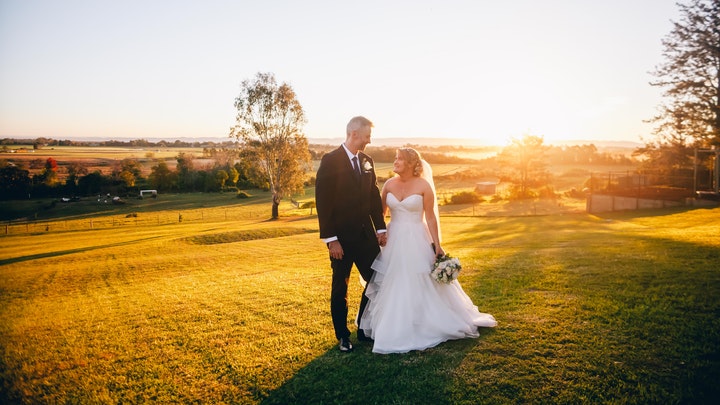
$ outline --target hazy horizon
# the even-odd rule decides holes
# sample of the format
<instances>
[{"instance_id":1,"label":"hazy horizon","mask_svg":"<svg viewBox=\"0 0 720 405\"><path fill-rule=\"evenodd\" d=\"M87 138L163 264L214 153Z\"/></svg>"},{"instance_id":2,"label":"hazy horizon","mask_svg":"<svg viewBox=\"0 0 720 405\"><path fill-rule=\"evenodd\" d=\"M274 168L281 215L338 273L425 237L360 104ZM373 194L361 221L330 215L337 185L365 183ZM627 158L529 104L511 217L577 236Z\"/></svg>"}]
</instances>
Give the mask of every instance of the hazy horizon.
<instances>
[{"instance_id":1,"label":"hazy horizon","mask_svg":"<svg viewBox=\"0 0 720 405\"><path fill-rule=\"evenodd\" d=\"M483 140L463 138L423 137L373 137L370 146L400 146L411 144L426 146L455 146L478 147L502 147L508 145L510 141L503 143L488 143ZM135 138L107 138L94 136L54 138L46 136L42 138L60 141L68 140L82 142L106 142L110 141L127 142L140 139L156 143L162 141L172 142L176 141L187 142L209 142L220 143L234 141L230 138L214 137L157 137ZM642 146L640 142L613 140L569 139L571 140L545 141L546 145L573 145L594 144L598 146L635 147ZM306 137L310 145L338 145L344 141L344 137L323 138L315 137ZM0 137L1 138L33 141L38 138L16 137Z\"/></svg>"}]
</instances>

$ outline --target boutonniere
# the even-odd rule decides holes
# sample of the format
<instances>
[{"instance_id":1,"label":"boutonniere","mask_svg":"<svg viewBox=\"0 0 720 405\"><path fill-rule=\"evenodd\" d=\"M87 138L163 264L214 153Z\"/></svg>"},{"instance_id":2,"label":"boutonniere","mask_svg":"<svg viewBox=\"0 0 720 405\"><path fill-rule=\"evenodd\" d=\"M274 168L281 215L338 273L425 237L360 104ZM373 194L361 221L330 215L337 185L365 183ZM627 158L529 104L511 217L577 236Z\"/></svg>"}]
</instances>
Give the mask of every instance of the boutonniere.
<instances>
[{"instance_id":1,"label":"boutonniere","mask_svg":"<svg viewBox=\"0 0 720 405\"><path fill-rule=\"evenodd\" d=\"M365 172L368 172L372 170L373 168L372 164L367 160L363 160L362 166Z\"/></svg>"}]
</instances>

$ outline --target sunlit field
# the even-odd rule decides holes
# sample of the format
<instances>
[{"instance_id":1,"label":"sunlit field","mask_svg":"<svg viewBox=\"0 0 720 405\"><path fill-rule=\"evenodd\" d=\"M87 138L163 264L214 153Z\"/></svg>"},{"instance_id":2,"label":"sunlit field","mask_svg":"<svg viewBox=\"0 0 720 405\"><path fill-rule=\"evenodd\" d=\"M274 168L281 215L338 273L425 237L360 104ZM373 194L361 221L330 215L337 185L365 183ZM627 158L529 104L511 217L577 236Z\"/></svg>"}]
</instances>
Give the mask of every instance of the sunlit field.
<instances>
[{"instance_id":1,"label":"sunlit field","mask_svg":"<svg viewBox=\"0 0 720 405\"><path fill-rule=\"evenodd\" d=\"M369 344L359 343L352 355L338 353L329 314L330 269L325 246L318 240L316 215L282 202L280 219L269 222L270 206L267 194L243 200L217 194L204 202L203 195L194 195L194 205L188 196L165 196L138 211L136 223L121 210L48 219L48 229L0 235L0 403L241 403L246 404L331 403L464 404L487 403L711 403L719 396L720 288L720 209L641 211L595 216L580 212L549 215L499 215L472 216L441 213L446 251L461 258L464 267L459 280L482 312L490 312L500 321L497 328L482 330L480 338L448 342L429 350L399 355L373 355ZM361 290L354 271L350 294L350 307L356 310ZM75 221L85 225L90 218L97 223L118 222L107 227L70 226Z\"/></svg>"},{"instance_id":2,"label":"sunlit field","mask_svg":"<svg viewBox=\"0 0 720 405\"><path fill-rule=\"evenodd\" d=\"M209 163L202 158L202 148L192 147L122 147L100 146L60 146L46 147L35 150L29 144L24 150L13 153L0 153L0 159L17 162L27 167L32 160L39 160L44 163L47 158L54 158L62 167L70 162L79 162L90 172L97 170L108 175L112 170L114 165L118 164L124 159L132 159L138 162L144 177L148 176L152 167L160 160L166 161L169 167L174 168L176 163L176 157L183 152L198 158L195 164L202 165ZM59 179L64 180L65 176L64 172L60 170ZM38 173L41 169L35 169L30 172ZM21 146L14 146L13 149L19 150Z\"/></svg>"},{"instance_id":3,"label":"sunlit field","mask_svg":"<svg viewBox=\"0 0 720 405\"><path fill-rule=\"evenodd\" d=\"M38 159L44 159L52 157L58 160L91 159L116 159L120 160L126 158L137 159L149 157L162 158L172 158L181 153L201 154L203 148L186 147L188 148L176 147L127 147L105 146L80 147L76 146L60 146L44 147L33 151L32 145L28 145L24 147L25 151L1 155L5 159L15 158L24 160L29 158ZM18 149L22 146L14 146L13 149Z\"/></svg>"}]
</instances>

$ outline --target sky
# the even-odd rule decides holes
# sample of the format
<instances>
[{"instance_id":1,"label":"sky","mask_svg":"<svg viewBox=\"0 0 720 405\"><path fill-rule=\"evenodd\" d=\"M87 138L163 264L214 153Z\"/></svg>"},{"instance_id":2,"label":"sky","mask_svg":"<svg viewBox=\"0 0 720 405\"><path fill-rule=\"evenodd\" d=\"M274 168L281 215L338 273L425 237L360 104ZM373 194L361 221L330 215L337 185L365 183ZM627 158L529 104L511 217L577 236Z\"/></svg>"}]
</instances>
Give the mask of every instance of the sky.
<instances>
[{"instance_id":1,"label":"sky","mask_svg":"<svg viewBox=\"0 0 720 405\"><path fill-rule=\"evenodd\" d=\"M235 119L234 101L244 80L253 79L258 72L269 73L293 87L307 117L304 133L309 138L344 138L347 120L361 114L374 121L373 138L459 138L497 146L525 135L543 136L548 143L566 140L642 141L651 137L652 125L643 121L655 115L662 100L662 89L650 85L654 68L663 61L661 42L680 18L676 0L446 0L380 1L201 0L0 0L0 138L139 139L227 138Z\"/></svg>"}]
</instances>

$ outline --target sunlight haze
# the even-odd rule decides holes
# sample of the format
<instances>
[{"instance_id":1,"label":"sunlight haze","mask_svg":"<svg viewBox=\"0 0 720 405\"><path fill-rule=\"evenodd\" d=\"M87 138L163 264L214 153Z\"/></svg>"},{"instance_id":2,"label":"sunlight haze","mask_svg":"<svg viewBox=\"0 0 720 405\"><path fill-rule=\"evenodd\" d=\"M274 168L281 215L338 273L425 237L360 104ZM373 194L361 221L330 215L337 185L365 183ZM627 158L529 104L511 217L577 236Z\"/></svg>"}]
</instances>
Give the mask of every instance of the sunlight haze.
<instances>
[{"instance_id":1,"label":"sunlight haze","mask_svg":"<svg viewBox=\"0 0 720 405\"><path fill-rule=\"evenodd\" d=\"M674 0L628 0L468 1L303 1L84 1L0 0L0 137L69 139L84 137L111 139L170 138L226 138L235 118L233 103L243 80L253 78L257 72L273 72L279 82L288 82L295 90L309 120L304 129L308 138L342 138L347 120L362 113L375 122L374 138L466 138L489 144L501 144L525 134L544 136L547 142L566 140L603 140L639 142L651 134L652 125L642 122L655 115L662 91L647 84L654 78L649 74L662 60L661 41L680 17Z\"/></svg>"}]
</instances>

